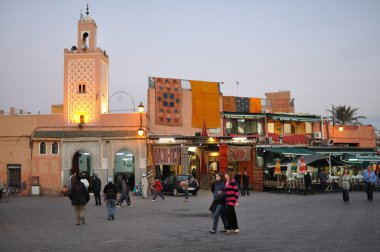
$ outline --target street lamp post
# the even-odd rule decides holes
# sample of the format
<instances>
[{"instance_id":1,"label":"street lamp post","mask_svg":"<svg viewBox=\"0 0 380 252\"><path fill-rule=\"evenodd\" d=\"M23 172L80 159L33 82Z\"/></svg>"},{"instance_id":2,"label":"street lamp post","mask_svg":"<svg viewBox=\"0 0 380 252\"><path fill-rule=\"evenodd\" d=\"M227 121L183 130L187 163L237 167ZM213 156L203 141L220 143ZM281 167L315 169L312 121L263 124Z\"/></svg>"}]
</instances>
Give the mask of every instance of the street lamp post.
<instances>
[{"instance_id":1,"label":"street lamp post","mask_svg":"<svg viewBox=\"0 0 380 252\"><path fill-rule=\"evenodd\" d=\"M140 137L139 142L139 153L140 159L139 164L140 162L139 179L139 185L141 191L141 177L142 169L144 169L142 162L143 162L141 146L141 138L144 134L144 131L142 125L142 114L144 111L144 107L142 103L142 101L138 107L138 111L140 115L140 123L139 128L137 132L139 137Z\"/></svg>"},{"instance_id":2,"label":"street lamp post","mask_svg":"<svg viewBox=\"0 0 380 252\"><path fill-rule=\"evenodd\" d=\"M138 107L138 111L140 115L140 126L137 133L138 133L138 136L141 137L144 135L144 131L142 127L142 114L144 111L144 107L142 103L142 101Z\"/></svg>"}]
</instances>

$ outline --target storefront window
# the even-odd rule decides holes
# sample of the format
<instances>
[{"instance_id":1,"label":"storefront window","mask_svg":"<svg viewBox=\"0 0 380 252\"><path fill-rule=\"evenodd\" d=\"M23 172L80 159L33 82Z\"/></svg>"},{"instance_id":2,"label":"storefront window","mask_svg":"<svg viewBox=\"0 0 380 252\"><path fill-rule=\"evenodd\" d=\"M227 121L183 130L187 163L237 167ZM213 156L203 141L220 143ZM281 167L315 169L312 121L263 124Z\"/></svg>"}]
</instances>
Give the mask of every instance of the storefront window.
<instances>
[{"instance_id":1,"label":"storefront window","mask_svg":"<svg viewBox=\"0 0 380 252\"><path fill-rule=\"evenodd\" d=\"M209 171L213 173L217 172L219 169L219 157L209 156Z\"/></svg>"},{"instance_id":2,"label":"storefront window","mask_svg":"<svg viewBox=\"0 0 380 252\"><path fill-rule=\"evenodd\" d=\"M240 119L230 119L226 121L226 128L227 134L258 134L262 135L263 130L262 127L262 122L256 120Z\"/></svg>"}]
</instances>

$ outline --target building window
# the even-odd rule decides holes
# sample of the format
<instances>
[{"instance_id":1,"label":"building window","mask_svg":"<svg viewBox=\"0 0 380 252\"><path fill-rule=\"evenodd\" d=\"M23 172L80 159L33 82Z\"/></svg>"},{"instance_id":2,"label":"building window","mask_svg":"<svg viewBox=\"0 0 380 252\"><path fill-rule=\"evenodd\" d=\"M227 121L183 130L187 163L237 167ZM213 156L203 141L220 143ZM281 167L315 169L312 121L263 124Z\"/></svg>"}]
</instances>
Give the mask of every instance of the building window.
<instances>
[{"instance_id":1,"label":"building window","mask_svg":"<svg viewBox=\"0 0 380 252\"><path fill-rule=\"evenodd\" d=\"M80 124L84 124L84 115L80 115Z\"/></svg>"},{"instance_id":2,"label":"building window","mask_svg":"<svg viewBox=\"0 0 380 252\"><path fill-rule=\"evenodd\" d=\"M291 134L292 132L291 124L289 122L285 122L287 123L284 123L284 134Z\"/></svg>"},{"instance_id":3,"label":"building window","mask_svg":"<svg viewBox=\"0 0 380 252\"><path fill-rule=\"evenodd\" d=\"M46 155L47 153L46 143L45 142L41 142L40 145L40 154Z\"/></svg>"},{"instance_id":4,"label":"building window","mask_svg":"<svg viewBox=\"0 0 380 252\"><path fill-rule=\"evenodd\" d=\"M86 93L86 85L84 84L79 84L78 87L78 93L81 94Z\"/></svg>"},{"instance_id":5,"label":"building window","mask_svg":"<svg viewBox=\"0 0 380 252\"><path fill-rule=\"evenodd\" d=\"M57 155L59 150L58 143L57 142L53 142L52 145L52 154Z\"/></svg>"},{"instance_id":6,"label":"building window","mask_svg":"<svg viewBox=\"0 0 380 252\"><path fill-rule=\"evenodd\" d=\"M274 133L275 131L275 126L274 122L269 122L268 125L268 133Z\"/></svg>"},{"instance_id":7,"label":"building window","mask_svg":"<svg viewBox=\"0 0 380 252\"><path fill-rule=\"evenodd\" d=\"M312 123L310 122L306 122L305 124L305 128L306 134L311 134L312 132Z\"/></svg>"},{"instance_id":8,"label":"building window","mask_svg":"<svg viewBox=\"0 0 380 252\"><path fill-rule=\"evenodd\" d=\"M11 186L21 187L21 164L7 164L7 183L10 187Z\"/></svg>"},{"instance_id":9,"label":"building window","mask_svg":"<svg viewBox=\"0 0 380 252\"><path fill-rule=\"evenodd\" d=\"M242 119L230 119L226 121L226 133L229 134L257 134L262 135L262 122L256 120Z\"/></svg>"}]
</instances>

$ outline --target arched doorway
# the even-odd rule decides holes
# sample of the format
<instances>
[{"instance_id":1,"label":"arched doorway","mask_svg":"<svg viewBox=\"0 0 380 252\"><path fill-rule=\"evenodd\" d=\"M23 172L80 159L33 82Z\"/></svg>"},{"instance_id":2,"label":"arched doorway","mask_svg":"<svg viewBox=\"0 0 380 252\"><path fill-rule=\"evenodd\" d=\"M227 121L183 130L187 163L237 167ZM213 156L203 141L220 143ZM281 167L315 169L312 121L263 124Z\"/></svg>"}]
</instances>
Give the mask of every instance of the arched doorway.
<instances>
[{"instance_id":1,"label":"arched doorway","mask_svg":"<svg viewBox=\"0 0 380 252\"><path fill-rule=\"evenodd\" d=\"M91 190L92 186L93 176L93 161L91 153L87 151L83 150L79 150L74 154L72 162L72 168L70 172L72 174L76 173L77 174L84 174L86 179L89 181L90 185L89 189Z\"/></svg>"},{"instance_id":2,"label":"arched doorway","mask_svg":"<svg viewBox=\"0 0 380 252\"><path fill-rule=\"evenodd\" d=\"M128 184L130 188L132 191L135 185L135 161L134 154L130 151L127 149L122 149L115 154L115 164L114 171L115 169L114 181L115 181L117 185L118 183L123 177L128 179Z\"/></svg>"}]
</instances>

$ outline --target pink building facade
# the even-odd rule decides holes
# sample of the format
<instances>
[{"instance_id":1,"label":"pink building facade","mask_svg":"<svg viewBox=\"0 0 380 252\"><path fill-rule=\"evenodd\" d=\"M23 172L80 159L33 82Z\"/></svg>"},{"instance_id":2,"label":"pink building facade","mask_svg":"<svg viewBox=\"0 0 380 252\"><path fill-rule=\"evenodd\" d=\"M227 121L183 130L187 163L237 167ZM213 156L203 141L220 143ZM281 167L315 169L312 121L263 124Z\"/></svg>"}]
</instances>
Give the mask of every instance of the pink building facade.
<instances>
[{"instance_id":1,"label":"pink building facade","mask_svg":"<svg viewBox=\"0 0 380 252\"><path fill-rule=\"evenodd\" d=\"M64 104L51 106L54 114L44 115L16 114L0 115L0 179L7 184L21 187L24 194L31 194L33 185L38 187L38 194L45 195L57 195L68 182L70 176L74 173L82 173L90 183L90 190L95 172L99 176L104 187L109 176L115 180L123 176L128 176L131 188L139 184L143 175L146 171L146 112L135 112L124 114L109 114L108 103L108 55L96 45L97 27L95 21L88 15L81 18L78 22L78 42L76 46L64 50ZM138 129L143 129L143 135L137 135Z\"/></svg>"}]
</instances>

